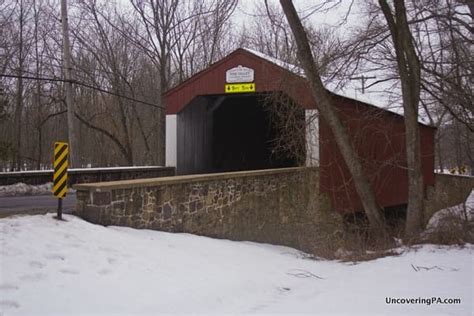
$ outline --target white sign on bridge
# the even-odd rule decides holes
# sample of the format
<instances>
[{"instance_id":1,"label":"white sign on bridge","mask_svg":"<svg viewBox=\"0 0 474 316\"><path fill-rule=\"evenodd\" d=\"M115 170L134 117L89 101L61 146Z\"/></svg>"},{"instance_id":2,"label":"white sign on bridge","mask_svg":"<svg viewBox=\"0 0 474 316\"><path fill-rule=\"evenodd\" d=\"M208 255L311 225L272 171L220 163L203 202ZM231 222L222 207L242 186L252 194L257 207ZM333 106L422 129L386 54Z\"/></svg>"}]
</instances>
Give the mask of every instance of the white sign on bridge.
<instances>
[{"instance_id":1,"label":"white sign on bridge","mask_svg":"<svg viewBox=\"0 0 474 316\"><path fill-rule=\"evenodd\" d=\"M226 71L226 82L229 83L240 83L253 82L254 80L254 70L250 68L239 65L239 66L230 69Z\"/></svg>"}]
</instances>

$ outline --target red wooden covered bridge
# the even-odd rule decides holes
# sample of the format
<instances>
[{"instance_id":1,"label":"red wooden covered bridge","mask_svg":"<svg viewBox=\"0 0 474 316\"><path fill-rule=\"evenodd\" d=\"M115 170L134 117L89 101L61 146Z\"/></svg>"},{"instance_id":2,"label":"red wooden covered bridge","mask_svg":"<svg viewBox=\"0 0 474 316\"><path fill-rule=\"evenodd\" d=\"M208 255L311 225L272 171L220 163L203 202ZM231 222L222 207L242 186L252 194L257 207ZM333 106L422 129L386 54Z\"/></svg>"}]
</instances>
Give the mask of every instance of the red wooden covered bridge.
<instances>
[{"instance_id":1,"label":"red wooden covered bridge","mask_svg":"<svg viewBox=\"0 0 474 316\"><path fill-rule=\"evenodd\" d=\"M300 116L305 128L294 137L303 137L306 141L305 152L307 165L320 165L320 190L330 196L335 210L344 213L363 210L354 187L353 182L332 135L323 118L317 117L317 103L301 70L257 52L245 49L238 49L229 55L165 93L166 115L166 164L177 168L177 174L191 174L298 166L302 160L290 155L275 155L272 147L279 136L280 131L272 127L270 115L264 104L270 95L281 94L298 106L301 112ZM330 92L332 99L373 182L378 202L381 207L396 207L407 204L407 173L405 147L404 122L402 116L367 103ZM424 185L434 185L434 139L435 129L420 123Z\"/></svg>"}]
</instances>

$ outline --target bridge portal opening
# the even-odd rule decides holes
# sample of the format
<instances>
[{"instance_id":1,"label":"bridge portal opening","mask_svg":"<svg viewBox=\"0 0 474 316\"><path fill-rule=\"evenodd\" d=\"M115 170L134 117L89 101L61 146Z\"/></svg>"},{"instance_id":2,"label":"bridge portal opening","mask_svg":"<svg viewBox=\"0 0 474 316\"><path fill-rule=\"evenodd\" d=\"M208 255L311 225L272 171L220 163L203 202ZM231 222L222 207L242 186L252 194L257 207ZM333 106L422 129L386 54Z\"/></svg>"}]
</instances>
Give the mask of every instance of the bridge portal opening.
<instances>
[{"instance_id":1,"label":"bridge portal opening","mask_svg":"<svg viewBox=\"0 0 474 316\"><path fill-rule=\"evenodd\" d=\"M177 115L177 174L207 173L264 169L290 167L298 166L301 158L305 156L304 146L298 150L291 150L286 141L295 142L298 138L304 143L305 136L304 132L305 114L303 107L283 105L273 101L270 94L261 94L201 96L197 97ZM293 126L295 139L285 140L288 136L288 131L282 131L285 125L281 118L287 117L281 113L286 110L292 110L291 117L300 122Z\"/></svg>"}]
</instances>

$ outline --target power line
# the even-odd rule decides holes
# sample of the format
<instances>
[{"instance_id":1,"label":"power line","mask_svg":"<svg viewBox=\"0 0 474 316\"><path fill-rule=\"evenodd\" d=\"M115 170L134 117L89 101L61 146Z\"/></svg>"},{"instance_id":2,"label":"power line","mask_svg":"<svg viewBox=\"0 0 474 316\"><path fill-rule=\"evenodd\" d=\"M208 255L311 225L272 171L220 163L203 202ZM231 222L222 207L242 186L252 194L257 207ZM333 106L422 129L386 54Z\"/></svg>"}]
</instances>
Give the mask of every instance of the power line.
<instances>
[{"instance_id":1,"label":"power line","mask_svg":"<svg viewBox=\"0 0 474 316\"><path fill-rule=\"evenodd\" d=\"M72 67L71 69L75 72L76 75L80 75L81 78L87 80L90 75L90 74L85 75L86 71L82 69ZM36 76L38 72L34 70L23 69L21 72L25 74L30 74ZM49 67L52 67L59 68L62 72L63 68L61 65L56 65L50 64L43 62L43 65L45 65ZM18 72L18 68L11 67L9 66L5 66L4 69L9 71ZM106 71L101 69L94 68L89 70L105 73L112 74L114 73ZM49 73L51 73L54 77L54 69L53 71L49 71ZM45 72L44 69L48 70L46 66L43 69L43 73Z\"/></svg>"},{"instance_id":2,"label":"power line","mask_svg":"<svg viewBox=\"0 0 474 316\"><path fill-rule=\"evenodd\" d=\"M98 87L90 85L86 83L81 82L74 80L70 81L73 85L74 84L98 91L104 93L122 98L131 101L162 109L166 107L155 104L140 100L120 94ZM58 78L32 77L34 76L23 76L7 74L0 74L0 77L20 79L19 78L30 80L46 81L55 82L60 82L65 83L69 81L62 79Z\"/></svg>"}]
</instances>

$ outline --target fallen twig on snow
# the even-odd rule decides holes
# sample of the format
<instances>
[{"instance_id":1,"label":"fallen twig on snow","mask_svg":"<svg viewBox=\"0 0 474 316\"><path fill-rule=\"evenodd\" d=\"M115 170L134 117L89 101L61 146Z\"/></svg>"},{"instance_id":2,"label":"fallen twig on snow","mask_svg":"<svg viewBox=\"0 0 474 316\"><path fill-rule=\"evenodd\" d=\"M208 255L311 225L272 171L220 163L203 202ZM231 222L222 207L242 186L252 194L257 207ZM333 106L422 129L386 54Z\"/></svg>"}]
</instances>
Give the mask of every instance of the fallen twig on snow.
<instances>
[{"instance_id":1,"label":"fallen twig on snow","mask_svg":"<svg viewBox=\"0 0 474 316\"><path fill-rule=\"evenodd\" d=\"M299 269L295 269L288 271L287 274L293 276L300 278L309 278L311 277L319 279L324 279L324 278L314 274L311 272L305 270Z\"/></svg>"}]
</instances>

